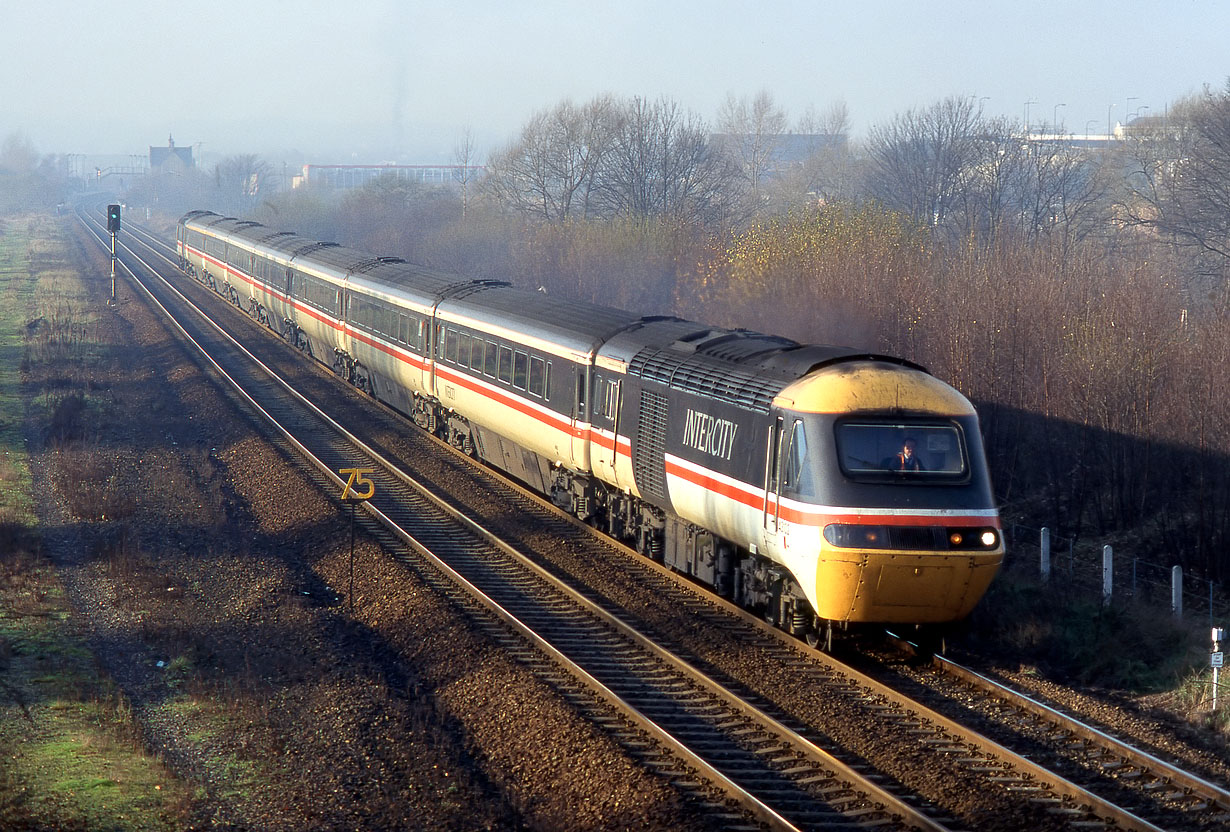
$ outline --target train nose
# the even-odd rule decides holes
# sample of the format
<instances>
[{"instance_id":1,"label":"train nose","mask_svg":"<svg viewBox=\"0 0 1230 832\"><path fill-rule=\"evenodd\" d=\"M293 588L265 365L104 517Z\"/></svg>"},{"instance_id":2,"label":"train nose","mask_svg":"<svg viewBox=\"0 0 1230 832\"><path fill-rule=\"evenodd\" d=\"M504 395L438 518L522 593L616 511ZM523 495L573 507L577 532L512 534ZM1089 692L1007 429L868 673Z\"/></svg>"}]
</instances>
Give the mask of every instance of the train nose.
<instances>
[{"instance_id":1,"label":"train nose","mask_svg":"<svg viewBox=\"0 0 1230 832\"><path fill-rule=\"evenodd\" d=\"M829 550L822 553L817 571L818 616L835 620L895 623L935 623L958 620L968 615L986 590L1002 562L1003 550L999 547L993 551L961 554L896 552L879 550Z\"/></svg>"}]
</instances>

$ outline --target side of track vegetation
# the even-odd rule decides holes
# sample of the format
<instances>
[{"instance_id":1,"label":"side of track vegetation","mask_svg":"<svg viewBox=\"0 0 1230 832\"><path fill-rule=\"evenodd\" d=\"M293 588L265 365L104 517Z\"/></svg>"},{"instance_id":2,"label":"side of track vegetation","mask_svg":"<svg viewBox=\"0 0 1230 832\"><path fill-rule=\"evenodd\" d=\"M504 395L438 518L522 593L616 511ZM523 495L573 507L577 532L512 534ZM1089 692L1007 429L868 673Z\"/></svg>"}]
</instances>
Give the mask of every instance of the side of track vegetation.
<instances>
[{"instance_id":1,"label":"side of track vegetation","mask_svg":"<svg viewBox=\"0 0 1230 832\"><path fill-rule=\"evenodd\" d=\"M42 532L33 509L32 478L47 472L30 470L23 429L29 406L52 432L93 405L88 392L74 376L99 353L94 314L89 309L81 276L67 261L60 225L50 216L19 215L0 218L0 354L0 507L0 829L177 829L191 800L190 789L147 749L128 700L93 657L79 623L67 601L63 584L42 548ZM32 402L21 378L33 365L56 366L59 382L41 389Z\"/></svg>"}]
</instances>

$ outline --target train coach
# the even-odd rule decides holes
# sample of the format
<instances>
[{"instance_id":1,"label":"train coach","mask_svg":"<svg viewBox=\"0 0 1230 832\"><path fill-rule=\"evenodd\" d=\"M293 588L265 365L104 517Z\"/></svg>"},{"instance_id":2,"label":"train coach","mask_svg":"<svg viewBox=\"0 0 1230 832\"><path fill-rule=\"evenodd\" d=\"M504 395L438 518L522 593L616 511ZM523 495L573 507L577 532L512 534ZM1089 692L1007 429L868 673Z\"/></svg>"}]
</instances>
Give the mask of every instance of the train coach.
<instances>
[{"instance_id":1,"label":"train coach","mask_svg":"<svg viewBox=\"0 0 1230 832\"><path fill-rule=\"evenodd\" d=\"M176 239L183 268L367 392L408 414L417 424L551 497L555 504L813 643L849 623L941 624L964 618L985 592L1005 552L974 409L963 396L910 361L842 347L805 345L780 337L566 301L500 283L449 275L198 210L180 220Z\"/></svg>"}]
</instances>

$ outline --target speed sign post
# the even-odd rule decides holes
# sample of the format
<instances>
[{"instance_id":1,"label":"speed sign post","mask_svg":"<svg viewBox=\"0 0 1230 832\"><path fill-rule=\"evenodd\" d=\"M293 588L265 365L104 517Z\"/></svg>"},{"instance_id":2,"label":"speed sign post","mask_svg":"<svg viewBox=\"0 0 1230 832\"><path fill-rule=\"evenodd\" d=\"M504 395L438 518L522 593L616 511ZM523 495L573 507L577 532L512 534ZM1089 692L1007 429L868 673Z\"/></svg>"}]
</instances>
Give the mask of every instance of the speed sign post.
<instances>
[{"instance_id":1,"label":"speed sign post","mask_svg":"<svg viewBox=\"0 0 1230 832\"><path fill-rule=\"evenodd\" d=\"M342 499L350 505L350 545L348 598L351 611L353 613L354 583L355 514L358 503L367 501L374 496L375 488L374 482L367 476L374 472L374 468L361 468L355 467L338 469L339 474L349 477L343 488Z\"/></svg>"}]
</instances>

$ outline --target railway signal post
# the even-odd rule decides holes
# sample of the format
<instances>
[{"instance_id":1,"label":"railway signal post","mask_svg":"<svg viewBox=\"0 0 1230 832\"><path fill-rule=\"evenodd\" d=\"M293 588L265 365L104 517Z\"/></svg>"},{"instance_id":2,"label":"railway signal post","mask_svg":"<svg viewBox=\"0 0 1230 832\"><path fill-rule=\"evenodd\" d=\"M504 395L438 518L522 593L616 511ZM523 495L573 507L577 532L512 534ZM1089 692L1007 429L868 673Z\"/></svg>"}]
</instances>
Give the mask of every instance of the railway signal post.
<instances>
[{"instance_id":1,"label":"railway signal post","mask_svg":"<svg viewBox=\"0 0 1230 832\"><path fill-rule=\"evenodd\" d=\"M350 608L353 613L353 600L354 596L353 581L354 577L355 515L357 504L370 499L374 494L374 482L367 476L375 470L371 468L341 468L338 474L350 476L343 489L342 500L350 504L350 548L348 597Z\"/></svg>"},{"instance_id":2,"label":"railway signal post","mask_svg":"<svg viewBox=\"0 0 1230 832\"><path fill-rule=\"evenodd\" d=\"M107 208L107 227L111 240L111 263L110 267L111 277L111 292L110 301L113 305L116 300L116 285L115 280L116 264L116 238L121 226L121 204L109 204Z\"/></svg>"}]
</instances>

